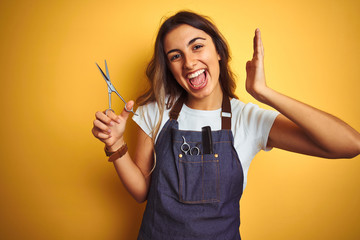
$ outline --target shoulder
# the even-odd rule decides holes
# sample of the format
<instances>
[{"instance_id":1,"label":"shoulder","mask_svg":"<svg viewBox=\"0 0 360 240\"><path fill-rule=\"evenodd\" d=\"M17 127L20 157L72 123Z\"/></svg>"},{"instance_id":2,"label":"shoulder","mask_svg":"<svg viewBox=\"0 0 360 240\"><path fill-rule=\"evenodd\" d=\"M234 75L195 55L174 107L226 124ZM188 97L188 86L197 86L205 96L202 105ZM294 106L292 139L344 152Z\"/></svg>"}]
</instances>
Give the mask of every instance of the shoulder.
<instances>
[{"instance_id":1,"label":"shoulder","mask_svg":"<svg viewBox=\"0 0 360 240\"><path fill-rule=\"evenodd\" d=\"M159 114L159 106L157 102L156 101L152 101L138 107L136 111L140 115L144 114L155 115ZM164 102L163 106L162 106L165 110L165 111L167 110L166 105L167 101L169 100L169 96L166 96L163 102Z\"/></svg>"},{"instance_id":2,"label":"shoulder","mask_svg":"<svg viewBox=\"0 0 360 240\"><path fill-rule=\"evenodd\" d=\"M250 117L250 118L255 117L257 118L264 115L271 115L277 112L273 110L269 110L261 108L256 104L249 102L250 103L245 103L237 99L231 99L231 107L233 115L234 116Z\"/></svg>"},{"instance_id":3,"label":"shoulder","mask_svg":"<svg viewBox=\"0 0 360 240\"><path fill-rule=\"evenodd\" d=\"M245 103L237 99L232 98L231 103L232 116L236 118L248 118L249 116L253 116L260 111L264 110L262 109L257 105L250 102L249 103Z\"/></svg>"},{"instance_id":4,"label":"shoulder","mask_svg":"<svg viewBox=\"0 0 360 240\"><path fill-rule=\"evenodd\" d=\"M134 115L132 119L151 137L151 133L160 120L160 111L157 102L153 101L148 103L144 105L139 106L136 111L136 115ZM163 105L164 111L161 121L161 125L168 120L169 116L169 111L171 111L164 106ZM168 101L168 97L169 96L165 97L164 105Z\"/></svg>"},{"instance_id":5,"label":"shoulder","mask_svg":"<svg viewBox=\"0 0 360 240\"><path fill-rule=\"evenodd\" d=\"M239 126L243 127L246 132L251 131L256 131L265 128L267 129L272 127L273 122L278 114L279 113L273 110L264 109L255 104L250 102L245 104L241 101L236 99L232 99L231 102L232 111L232 115L235 126Z\"/></svg>"},{"instance_id":6,"label":"shoulder","mask_svg":"<svg viewBox=\"0 0 360 240\"><path fill-rule=\"evenodd\" d=\"M237 147L246 146L250 149L250 145L254 146L254 155L261 149L266 150L270 150L265 146L267 146L268 136L274 122L279 113L273 110L264 109L253 103L244 103L238 100L234 100L236 101L231 101L232 109L234 108L232 116L232 122L235 144Z\"/></svg>"},{"instance_id":7,"label":"shoulder","mask_svg":"<svg viewBox=\"0 0 360 240\"><path fill-rule=\"evenodd\" d=\"M240 113L243 109L245 105L245 103L244 103L238 99L232 98L230 102L231 106L231 108L233 115L237 113Z\"/></svg>"},{"instance_id":8,"label":"shoulder","mask_svg":"<svg viewBox=\"0 0 360 240\"><path fill-rule=\"evenodd\" d=\"M159 110L159 109L158 105L156 101L151 101L153 102L150 102L144 105L139 106L136 111L137 112L141 113L139 114L150 112L155 113L153 112L158 112Z\"/></svg>"}]
</instances>

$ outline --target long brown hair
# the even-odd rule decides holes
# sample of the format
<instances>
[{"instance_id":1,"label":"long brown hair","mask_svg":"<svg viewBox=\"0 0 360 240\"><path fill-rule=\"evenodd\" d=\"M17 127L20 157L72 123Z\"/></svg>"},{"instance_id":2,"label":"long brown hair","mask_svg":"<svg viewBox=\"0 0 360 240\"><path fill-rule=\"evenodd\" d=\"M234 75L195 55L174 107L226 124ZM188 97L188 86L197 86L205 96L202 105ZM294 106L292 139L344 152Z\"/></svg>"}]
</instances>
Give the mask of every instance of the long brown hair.
<instances>
[{"instance_id":1,"label":"long brown hair","mask_svg":"<svg viewBox=\"0 0 360 240\"><path fill-rule=\"evenodd\" d=\"M159 121L153 131L153 139L154 141L159 129L165 108L170 109L173 105L177 97L186 91L177 83L167 65L167 60L164 48L164 38L170 31L183 24L186 24L203 31L211 37L221 60L219 61L220 71L219 81L223 93L232 98L238 98L235 94L236 85L234 75L229 66L230 56L228 45L225 39L209 18L189 11L181 11L165 20L159 29L155 43L154 53L152 58L147 67L146 72L151 88L137 99L137 105L143 105L155 101L158 105L160 116ZM167 102L165 104L165 96L169 97Z\"/></svg>"}]
</instances>

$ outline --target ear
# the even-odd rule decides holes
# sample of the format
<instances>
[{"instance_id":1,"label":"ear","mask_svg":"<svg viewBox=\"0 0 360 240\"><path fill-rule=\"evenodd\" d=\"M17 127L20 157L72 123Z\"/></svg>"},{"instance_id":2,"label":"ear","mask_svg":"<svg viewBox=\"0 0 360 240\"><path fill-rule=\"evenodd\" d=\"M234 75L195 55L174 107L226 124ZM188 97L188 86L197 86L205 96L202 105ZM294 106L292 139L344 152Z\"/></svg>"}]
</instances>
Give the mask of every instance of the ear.
<instances>
[{"instance_id":1,"label":"ear","mask_svg":"<svg viewBox=\"0 0 360 240\"><path fill-rule=\"evenodd\" d=\"M218 61L222 60L221 59L219 52L218 54L217 52L218 57Z\"/></svg>"}]
</instances>

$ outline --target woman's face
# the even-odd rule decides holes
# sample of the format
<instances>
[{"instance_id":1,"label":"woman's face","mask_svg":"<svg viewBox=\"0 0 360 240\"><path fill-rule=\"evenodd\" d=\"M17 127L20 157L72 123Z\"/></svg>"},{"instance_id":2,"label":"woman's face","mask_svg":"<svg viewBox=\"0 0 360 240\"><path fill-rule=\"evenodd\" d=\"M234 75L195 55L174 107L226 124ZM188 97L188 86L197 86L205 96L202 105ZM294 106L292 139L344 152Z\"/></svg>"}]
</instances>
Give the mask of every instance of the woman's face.
<instances>
[{"instance_id":1,"label":"woman's face","mask_svg":"<svg viewBox=\"0 0 360 240\"><path fill-rule=\"evenodd\" d=\"M188 101L205 101L211 99L212 102L222 99L222 93L219 81L220 68L219 63L220 57L210 36L203 31L189 25L183 24L174 29L167 34L164 39L164 46L165 52L168 62L168 66L177 82L188 92Z\"/></svg>"}]
</instances>

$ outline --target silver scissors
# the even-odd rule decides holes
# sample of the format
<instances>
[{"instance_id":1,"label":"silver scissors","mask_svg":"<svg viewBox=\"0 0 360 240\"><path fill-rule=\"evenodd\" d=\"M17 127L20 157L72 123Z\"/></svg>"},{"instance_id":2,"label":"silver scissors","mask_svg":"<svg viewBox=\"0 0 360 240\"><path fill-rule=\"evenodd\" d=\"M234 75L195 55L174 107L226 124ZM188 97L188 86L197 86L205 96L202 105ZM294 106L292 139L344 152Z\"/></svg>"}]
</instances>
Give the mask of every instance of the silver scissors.
<instances>
[{"instance_id":1,"label":"silver scissors","mask_svg":"<svg viewBox=\"0 0 360 240\"><path fill-rule=\"evenodd\" d=\"M182 152L186 155L199 155L200 153L200 149L196 146L195 146L191 148L189 144L186 141L184 136L182 136L184 142L182 143L181 148L180 146Z\"/></svg>"},{"instance_id":2,"label":"silver scissors","mask_svg":"<svg viewBox=\"0 0 360 240\"><path fill-rule=\"evenodd\" d=\"M108 69L106 59L105 62L106 76L104 73L97 63L96 64L105 80L107 84L108 88L109 103L109 107L105 112L106 116L107 115L107 111L109 111L109 110L114 112L114 111L111 107L111 93L114 92L116 93L125 104L125 109L127 112L131 112L135 115L138 115L133 111L133 107L132 109L127 109L126 106L127 103L123 98L117 91L113 85L112 84L110 80L109 72Z\"/></svg>"}]
</instances>

